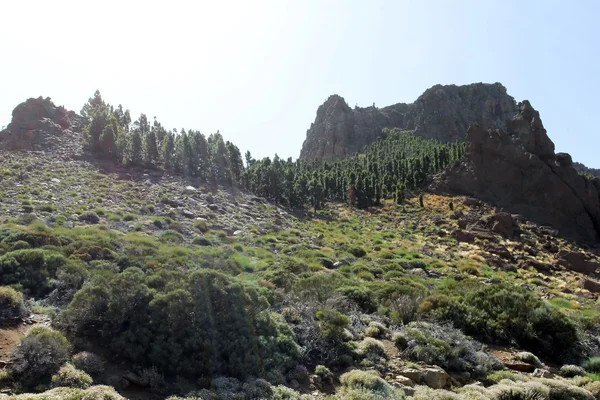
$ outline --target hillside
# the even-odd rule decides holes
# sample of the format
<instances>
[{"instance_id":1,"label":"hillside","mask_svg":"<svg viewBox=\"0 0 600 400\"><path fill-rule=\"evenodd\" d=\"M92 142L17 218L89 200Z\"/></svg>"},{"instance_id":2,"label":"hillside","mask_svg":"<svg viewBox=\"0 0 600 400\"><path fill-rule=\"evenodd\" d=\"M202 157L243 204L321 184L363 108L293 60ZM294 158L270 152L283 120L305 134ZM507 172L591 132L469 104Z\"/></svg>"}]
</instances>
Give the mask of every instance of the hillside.
<instances>
[{"instance_id":1,"label":"hillside","mask_svg":"<svg viewBox=\"0 0 600 400\"><path fill-rule=\"evenodd\" d=\"M100 104L91 118L60 110L42 98L43 107L20 107L16 114L29 116L0 134L0 340L0 398L82 399L376 399L594 399L600 392L598 359L600 352L598 302L600 254L593 244L571 241L562 231L493 205L493 201L450 193L449 185L466 170L476 175L486 168L473 164L476 138L499 135L498 130L471 135L466 146L447 145L393 130L363 154L328 165L277 160L253 160L238 173L231 167L240 150L217 136L210 140L207 152L190 161L190 138L201 144L203 136L193 131L173 135L176 152L147 162L152 147L142 122L119 125L113 108ZM511 151L505 161L510 168L530 144L544 162L553 163L556 157L537 114L521 103L516 121L526 121L527 131L505 122ZM375 180L387 168L393 187ZM113 129L115 147L102 146ZM140 131L140 154L130 153ZM427 182L439 184L434 193L422 190ZM104 121L96 142L92 133ZM171 132L165 132L161 143L168 143Z\"/></svg>"}]
</instances>

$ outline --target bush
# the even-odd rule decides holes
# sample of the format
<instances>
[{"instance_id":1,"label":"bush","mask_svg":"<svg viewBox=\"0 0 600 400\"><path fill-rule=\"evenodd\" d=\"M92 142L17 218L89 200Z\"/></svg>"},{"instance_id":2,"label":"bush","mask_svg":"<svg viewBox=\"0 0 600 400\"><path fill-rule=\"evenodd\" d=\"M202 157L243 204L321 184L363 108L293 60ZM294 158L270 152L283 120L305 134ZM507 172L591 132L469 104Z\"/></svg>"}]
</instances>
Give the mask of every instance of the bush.
<instances>
[{"instance_id":1,"label":"bush","mask_svg":"<svg viewBox=\"0 0 600 400\"><path fill-rule=\"evenodd\" d=\"M117 393L112 387L101 385L90 386L88 389L78 389L59 387L61 388L55 388L39 394L24 394L13 396L9 396L11 400L54 400L58 399L65 400L127 400ZM0 394L0 399L5 399Z\"/></svg>"},{"instance_id":2,"label":"bush","mask_svg":"<svg viewBox=\"0 0 600 400\"><path fill-rule=\"evenodd\" d=\"M600 357L592 357L585 361L582 365L583 368L589 373L600 373Z\"/></svg>"},{"instance_id":3,"label":"bush","mask_svg":"<svg viewBox=\"0 0 600 400\"><path fill-rule=\"evenodd\" d=\"M102 373L104 369L104 363L100 357L93 353L88 352L84 351L76 354L72 357L72 362L75 367L91 375L94 375Z\"/></svg>"},{"instance_id":4,"label":"bush","mask_svg":"<svg viewBox=\"0 0 600 400\"><path fill-rule=\"evenodd\" d=\"M374 313L377 309L377 305L374 299L371 291L366 288L362 287L354 286L345 286L338 289L337 288L337 292L345 296L356 303L364 312L369 313Z\"/></svg>"},{"instance_id":5,"label":"bush","mask_svg":"<svg viewBox=\"0 0 600 400\"><path fill-rule=\"evenodd\" d=\"M324 309L317 312L316 315L317 319L320 323L320 329L323 336L334 341L342 341L344 334L344 330L349 326L350 320L347 316L333 309Z\"/></svg>"},{"instance_id":6,"label":"bush","mask_svg":"<svg viewBox=\"0 0 600 400\"><path fill-rule=\"evenodd\" d=\"M61 367L57 374L53 375L51 380L52 386L57 387L66 387L83 389L87 389L92 383L92 379L86 372L76 369L71 363L67 363Z\"/></svg>"},{"instance_id":7,"label":"bush","mask_svg":"<svg viewBox=\"0 0 600 400\"><path fill-rule=\"evenodd\" d=\"M69 342L61 333L49 328L36 327L32 329L21 342L20 346L16 348L11 357L12 362L8 367L8 372L11 378L20 383L26 387L31 386L51 377L68 359L71 348Z\"/></svg>"},{"instance_id":8,"label":"bush","mask_svg":"<svg viewBox=\"0 0 600 400\"><path fill-rule=\"evenodd\" d=\"M559 372L561 376L568 378L571 378L577 376L583 376L586 374L586 370L583 368L579 366L575 365L562 365Z\"/></svg>"},{"instance_id":9,"label":"bush","mask_svg":"<svg viewBox=\"0 0 600 400\"><path fill-rule=\"evenodd\" d=\"M366 337L359 345L359 353L366 357L371 356L375 356L387 358L383 344L379 341L370 337Z\"/></svg>"},{"instance_id":10,"label":"bush","mask_svg":"<svg viewBox=\"0 0 600 400\"><path fill-rule=\"evenodd\" d=\"M460 331L451 327L422 322L413 322L395 335L394 341L403 354L413 361L420 361L430 364L438 365L448 371L459 372L467 371L476 376L485 376L489 370L502 368L500 362L492 356L484 352L481 344L468 338Z\"/></svg>"},{"instance_id":11,"label":"bush","mask_svg":"<svg viewBox=\"0 0 600 400\"><path fill-rule=\"evenodd\" d=\"M86 337L137 365L146 366L154 365L159 370L189 378L210 375L245 378L249 375L262 376L272 370L287 370L296 365L300 356L300 349L289 326L280 317L267 312L268 303L259 289L244 285L217 271L202 269L188 272L172 271L164 274L164 283L152 280L140 269L131 267L118 274L105 275L82 288L63 311L59 321L73 336ZM102 327L103 335L98 335L98 327ZM156 289L149 289L151 282Z\"/></svg>"},{"instance_id":12,"label":"bush","mask_svg":"<svg viewBox=\"0 0 600 400\"><path fill-rule=\"evenodd\" d=\"M317 365L315 369L315 375L319 376L323 382L329 383L333 383L333 373L326 366L322 365Z\"/></svg>"},{"instance_id":13,"label":"bush","mask_svg":"<svg viewBox=\"0 0 600 400\"><path fill-rule=\"evenodd\" d=\"M364 371L355 369L344 374L339 378L345 390L344 399L354 398L355 399L368 399L369 392L382 397L385 399L404 399L403 395L394 389L374 371ZM359 395L359 393L349 394L353 391L366 391Z\"/></svg>"},{"instance_id":14,"label":"bush","mask_svg":"<svg viewBox=\"0 0 600 400\"><path fill-rule=\"evenodd\" d=\"M380 338L389 332L388 328L380 322L372 321L369 325L365 330L364 334L368 337L376 338Z\"/></svg>"},{"instance_id":15,"label":"bush","mask_svg":"<svg viewBox=\"0 0 600 400\"><path fill-rule=\"evenodd\" d=\"M366 255L366 251L363 248L359 247L351 247L349 250L349 251L353 256L357 258L361 258L365 256Z\"/></svg>"},{"instance_id":16,"label":"bush","mask_svg":"<svg viewBox=\"0 0 600 400\"><path fill-rule=\"evenodd\" d=\"M0 287L0 327L7 323L14 322L26 315L26 309L23 300L23 295L19 292L9 287Z\"/></svg>"},{"instance_id":17,"label":"bush","mask_svg":"<svg viewBox=\"0 0 600 400\"><path fill-rule=\"evenodd\" d=\"M0 284L5 285L19 285L27 292L40 297L48 293L50 290L51 279L56 277L56 273L58 268L66 263L65 257L61 254L50 251L38 249L28 249L9 252L0 257Z\"/></svg>"},{"instance_id":18,"label":"bush","mask_svg":"<svg viewBox=\"0 0 600 400\"><path fill-rule=\"evenodd\" d=\"M556 360L569 355L578 339L576 327L572 321L558 310L545 305L538 297L520 287L503 284L475 288L465 293L459 292L461 297L454 299L442 295L428 298L421 304L420 310L452 323L466 333L477 336L487 341L505 343L513 341L524 348Z\"/></svg>"},{"instance_id":19,"label":"bush","mask_svg":"<svg viewBox=\"0 0 600 400\"><path fill-rule=\"evenodd\" d=\"M11 251L13 251L25 249L30 249L31 247L31 245L27 242L23 240L19 240L19 241L14 242L10 248Z\"/></svg>"},{"instance_id":20,"label":"bush","mask_svg":"<svg viewBox=\"0 0 600 400\"><path fill-rule=\"evenodd\" d=\"M209 231L209 227L207 222L203 220L196 220L193 225L195 229L196 229L202 233L205 233Z\"/></svg>"},{"instance_id":21,"label":"bush","mask_svg":"<svg viewBox=\"0 0 600 400\"><path fill-rule=\"evenodd\" d=\"M85 212L79 216L79 220L82 222L86 222L92 224L98 224L100 220L98 214L92 211L87 211Z\"/></svg>"},{"instance_id":22,"label":"bush","mask_svg":"<svg viewBox=\"0 0 600 400\"><path fill-rule=\"evenodd\" d=\"M198 236L193 239L193 244L201 246L212 246L212 242L208 239L204 237Z\"/></svg>"},{"instance_id":23,"label":"bush","mask_svg":"<svg viewBox=\"0 0 600 400\"><path fill-rule=\"evenodd\" d=\"M539 360L539 358L532 353L528 352L520 352L516 354L516 359L520 361L534 365L537 368L542 368L544 367L543 363Z\"/></svg>"}]
</instances>

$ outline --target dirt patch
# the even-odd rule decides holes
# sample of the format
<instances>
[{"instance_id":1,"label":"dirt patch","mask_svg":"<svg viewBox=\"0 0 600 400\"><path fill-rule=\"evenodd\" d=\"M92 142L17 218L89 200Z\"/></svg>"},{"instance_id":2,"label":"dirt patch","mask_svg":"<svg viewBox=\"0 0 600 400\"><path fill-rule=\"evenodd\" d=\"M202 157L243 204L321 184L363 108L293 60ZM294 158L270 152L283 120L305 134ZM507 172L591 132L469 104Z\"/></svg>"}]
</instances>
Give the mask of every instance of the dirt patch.
<instances>
[{"instance_id":1,"label":"dirt patch","mask_svg":"<svg viewBox=\"0 0 600 400\"><path fill-rule=\"evenodd\" d=\"M0 361L8 361L15 347L19 344L22 337L31 329L38 326L50 326L50 319L44 315L32 315L27 321L10 328L0 329Z\"/></svg>"}]
</instances>

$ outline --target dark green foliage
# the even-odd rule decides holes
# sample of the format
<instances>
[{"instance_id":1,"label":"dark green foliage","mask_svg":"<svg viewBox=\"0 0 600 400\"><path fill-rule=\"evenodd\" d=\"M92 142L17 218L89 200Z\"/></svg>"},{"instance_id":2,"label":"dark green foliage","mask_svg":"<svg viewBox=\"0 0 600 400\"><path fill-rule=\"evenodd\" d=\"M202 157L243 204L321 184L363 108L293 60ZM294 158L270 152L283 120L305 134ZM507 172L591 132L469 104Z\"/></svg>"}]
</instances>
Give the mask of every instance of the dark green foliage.
<instances>
[{"instance_id":1,"label":"dark green foliage","mask_svg":"<svg viewBox=\"0 0 600 400\"><path fill-rule=\"evenodd\" d=\"M102 278L81 289L63 313L62 323L68 331L78 336L87 336L107 346L113 351L141 366L154 366L170 373L191 377L205 375L224 375L242 377L252 374L256 375L275 368L285 369L294 365L299 355L299 349L288 326L282 321L277 321L264 310L268 304L256 290L247 288L218 272L202 270L169 278L173 284L163 286L150 279L138 268L129 268L122 273ZM160 290L151 290L146 284L151 284Z\"/></svg>"},{"instance_id":2,"label":"dark green foliage","mask_svg":"<svg viewBox=\"0 0 600 400\"><path fill-rule=\"evenodd\" d=\"M16 322L27 313L23 300L23 295L19 292L9 287L0 286L0 327L3 327L4 325Z\"/></svg>"},{"instance_id":3,"label":"dark green foliage","mask_svg":"<svg viewBox=\"0 0 600 400\"><path fill-rule=\"evenodd\" d=\"M374 313L377 309L377 305L374 298L373 293L368 289L364 287L356 286L345 286L338 289L337 292L347 297L356 303L364 312L369 313Z\"/></svg>"},{"instance_id":4,"label":"dark green foliage","mask_svg":"<svg viewBox=\"0 0 600 400\"><path fill-rule=\"evenodd\" d=\"M320 324L320 329L323 336L328 339L335 341L342 341L344 331L348 326L351 320L347 316L333 309L322 309L315 314Z\"/></svg>"},{"instance_id":5,"label":"dark green foliage","mask_svg":"<svg viewBox=\"0 0 600 400\"><path fill-rule=\"evenodd\" d=\"M582 365L582 366L587 372L592 373L600 373L600 357L594 357L587 359Z\"/></svg>"},{"instance_id":6,"label":"dark green foliage","mask_svg":"<svg viewBox=\"0 0 600 400\"><path fill-rule=\"evenodd\" d=\"M47 293L50 289L50 284L49 279L56 277L57 269L66 263L64 256L59 253L38 249L24 249L10 252L0 257L0 284L5 285L18 285L28 292L36 296L40 296Z\"/></svg>"},{"instance_id":7,"label":"dark green foliage","mask_svg":"<svg viewBox=\"0 0 600 400\"><path fill-rule=\"evenodd\" d=\"M429 312L438 317L451 322L466 333L479 337L487 341L505 343L513 341L522 347L541 355L557 358L568 355L569 351L577 341L577 331L575 325L561 312L544 304L538 297L522 288L503 284L497 284L478 288L467 292L459 292L461 297L453 298L443 296L431 297L425 300L421 307L422 311Z\"/></svg>"},{"instance_id":8,"label":"dark green foliage","mask_svg":"<svg viewBox=\"0 0 600 400\"><path fill-rule=\"evenodd\" d=\"M419 194L418 199L420 207L423 208L424 206L424 202L423 204L424 199L423 194Z\"/></svg>"},{"instance_id":9,"label":"dark green foliage","mask_svg":"<svg viewBox=\"0 0 600 400\"><path fill-rule=\"evenodd\" d=\"M448 206L451 211L455 210L454 209L454 205L452 200L451 199L448 203Z\"/></svg>"},{"instance_id":10,"label":"dark green foliage","mask_svg":"<svg viewBox=\"0 0 600 400\"><path fill-rule=\"evenodd\" d=\"M406 195L406 191L416 188L424 182L427 175L439 171L462 157L464 152L464 145L459 143L443 144L411 135L397 130L385 130L385 137L366 147L363 154L359 154L329 163L300 160L294 162L290 159L283 161L278 157L248 162L245 180L248 189L259 195L270 199L278 203L284 203L296 207L300 206L308 200L316 211L323 200L346 202L363 209L380 203L385 197L394 198L398 204L402 203Z\"/></svg>"},{"instance_id":11,"label":"dark green foliage","mask_svg":"<svg viewBox=\"0 0 600 400\"><path fill-rule=\"evenodd\" d=\"M36 327L32 329L22 341L19 347L17 347L11 357L12 362L8 368L8 373L11 378L27 388L50 378L60 367L64 363L68 360L71 348L69 342L60 332L47 328Z\"/></svg>"},{"instance_id":12,"label":"dark green foliage","mask_svg":"<svg viewBox=\"0 0 600 400\"><path fill-rule=\"evenodd\" d=\"M440 366L447 371L460 372L467 371L476 376L484 377L490 369L501 368L499 361L483 352L481 344L470 339L458 330L451 327L421 322L412 323L405 327L398 333L393 338L396 345L407 357L414 361L419 361Z\"/></svg>"},{"instance_id":13,"label":"dark green foliage","mask_svg":"<svg viewBox=\"0 0 600 400\"><path fill-rule=\"evenodd\" d=\"M85 222L92 224L97 224L100 220L99 216L94 212L92 211L88 211L79 216L79 220Z\"/></svg>"}]
</instances>

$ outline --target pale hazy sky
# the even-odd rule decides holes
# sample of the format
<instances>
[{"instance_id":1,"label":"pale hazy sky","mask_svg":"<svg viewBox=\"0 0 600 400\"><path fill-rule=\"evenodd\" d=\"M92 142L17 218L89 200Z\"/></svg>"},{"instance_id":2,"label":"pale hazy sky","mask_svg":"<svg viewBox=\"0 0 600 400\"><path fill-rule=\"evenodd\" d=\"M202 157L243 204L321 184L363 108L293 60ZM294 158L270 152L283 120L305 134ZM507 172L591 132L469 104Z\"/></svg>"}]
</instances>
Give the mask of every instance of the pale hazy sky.
<instances>
[{"instance_id":1,"label":"pale hazy sky","mask_svg":"<svg viewBox=\"0 0 600 400\"><path fill-rule=\"evenodd\" d=\"M220 130L224 137L258 157L275 154L296 158L318 107L330 94L340 94L350 104L382 106L413 101L427 88L435 84L465 84L475 82L502 82L516 100L528 99L537 108L558 151L570 152L575 160L600 169L599 105L600 81L600 1L594 0L454 0L338 1L330 0L176 1L86 1L46 0L0 1L0 126L8 124L13 107L29 97L50 96L56 103L78 111L97 88L107 101L130 109L135 119L142 112L156 117L168 128L198 129L206 134Z\"/></svg>"}]
</instances>

